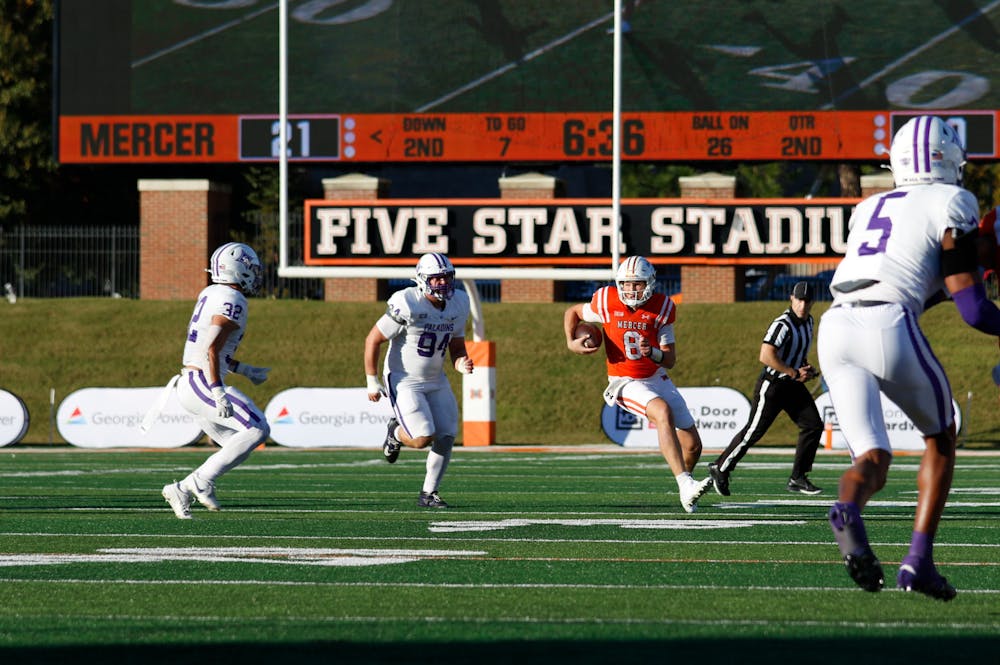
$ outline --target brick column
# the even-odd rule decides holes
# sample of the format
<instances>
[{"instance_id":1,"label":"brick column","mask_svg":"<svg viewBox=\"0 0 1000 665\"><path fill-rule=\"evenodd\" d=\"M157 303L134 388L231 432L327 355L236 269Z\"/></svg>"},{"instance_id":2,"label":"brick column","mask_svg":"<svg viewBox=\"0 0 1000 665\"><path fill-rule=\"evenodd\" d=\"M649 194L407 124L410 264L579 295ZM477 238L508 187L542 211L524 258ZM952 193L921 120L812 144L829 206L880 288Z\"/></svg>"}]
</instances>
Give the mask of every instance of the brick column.
<instances>
[{"instance_id":1,"label":"brick column","mask_svg":"<svg viewBox=\"0 0 1000 665\"><path fill-rule=\"evenodd\" d=\"M744 270L742 266L681 265L681 289L684 303L728 303L743 300L745 295ZM736 177L711 172L704 174L679 178L681 197L685 199L736 199Z\"/></svg>"},{"instance_id":2,"label":"brick column","mask_svg":"<svg viewBox=\"0 0 1000 665\"><path fill-rule=\"evenodd\" d=\"M555 199L562 194L563 183L555 177L533 172L510 177L499 178L500 199L539 199L548 200ZM540 280L506 279L501 281L501 298L503 303L530 302L556 302L563 299L564 282L560 280Z\"/></svg>"},{"instance_id":3,"label":"brick column","mask_svg":"<svg viewBox=\"0 0 1000 665\"><path fill-rule=\"evenodd\" d=\"M322 180L324 199L332 201L373 200L385 197L388 190L389 181L359 173L355 173ZM387 287L387 281L374 278L329 278L324 280L324 302L369 302L381 300Z\"/></svg>"},{"instance_id":4,"label":"brick column","mask_svg":"<svg viewBox=\"0 0 1000 665\"><path fill-rule=\"evenodd\" d=\"M869 175L861 175L860 180L862 197L867 197L879 193L894 189L894 181L891 172L885 172Z\"/></svg>"},{"instance_id":5,"label":"brick column","mask_svg":"<svg viewBox=\"0 0 1000 665\"><path fill-rule=\"evenodd\" d=\"M205 180L138 180L140 196L140 298L144 300L189 300L209 283L209 275L205 270L209 265L211 253L228 239L231 193L230 186Z\"/></svg>"}]
</instances>

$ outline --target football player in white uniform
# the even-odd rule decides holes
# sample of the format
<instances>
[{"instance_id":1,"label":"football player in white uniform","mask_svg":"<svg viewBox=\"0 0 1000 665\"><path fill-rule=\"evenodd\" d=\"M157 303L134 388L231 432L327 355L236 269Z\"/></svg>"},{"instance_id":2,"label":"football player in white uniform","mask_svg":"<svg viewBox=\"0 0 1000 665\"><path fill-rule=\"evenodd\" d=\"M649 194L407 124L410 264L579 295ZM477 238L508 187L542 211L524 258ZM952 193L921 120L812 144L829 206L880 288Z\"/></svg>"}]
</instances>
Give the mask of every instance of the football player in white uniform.
<instances>
[{"instance_id":1,"label":"football player in white uniform","mask_svg":"<svg viewBox=\"0 0 1000 665\"><path fill-rule=\"evenodd\" d=\"M395 463L402 446L421 449L429 446L424 483L416 504L421 507L445 508L449 505L438 495L438 488L449 462L458 426L458 404L443 369L446 352L457 371L463 374L471 373L474 368L465 348L464 333L470 310L469 298L465 291L455 290L455 270L448 258L439 253L427 253L420 258L416 267L415 286L398 291L389 298L386 313L374 324L365 341L364 364L369 399L374 402L387 394L395 414L388 423L382 454L389 463ZM382 343L389 341L384 363L384 386L376 374Z\"/></svg>"},{"instance_id":2,"label":"football player in white uniform","mask_svg":"<svg viewBox=\"0 0 1000 665\"><path fill-rule=\"evenodd\" d=\"M897 574L897 587L943 600L954 599L957 590L937 572L931 549L951 485L955 460L956 438L951 389L946 374L918 325L918 318L928 306L945 298L942 287L948 291L965 323L983 332L1000 336L1000 311L988 300L978 274L976 249L978 206L976 197L960 185L966 153L956 131L938 117L920 116L910 119L896 134L890 148L890 164L896 188L862 200L851 217L846 253L831 282L834 301L821 320L818 336L818 354L841 429L850 448L853 464L840 478L838 500L829 511L829 521L851 578L866 591L878 591L884 584L882 566L870 548L861 514L868 501L885 485L892 455L880 403L880 390L906 414L925 438L926 447L917 477L918 497L910 548Z\"/></svg>"},{"instance_id":3,"label":"football player in white uniform","mask_svg":"<svg viewBox=\"0 0 1000 665\"><path fill-rule=\"evenodd\" d=\"M206 434L222 448L182 480L163 487L162 494L178 518L190 519L191 495L211 511L221 510L214 493L215 480L247 459L253 450L268 437L270 430L263 413L241 390L223 383L228 371L242 374L256 385L267 379L269 368L252 366L236 360L236 352L246 330L248 309L246 295L258 291L261 279L261 264L255 252L244 243L226 243L213 253L209 270L213 284L202 290L197 299L189 326L183 353L183 369L176 387L178 400L183 407L193 414Z\"/></svg>"}]
</instances>

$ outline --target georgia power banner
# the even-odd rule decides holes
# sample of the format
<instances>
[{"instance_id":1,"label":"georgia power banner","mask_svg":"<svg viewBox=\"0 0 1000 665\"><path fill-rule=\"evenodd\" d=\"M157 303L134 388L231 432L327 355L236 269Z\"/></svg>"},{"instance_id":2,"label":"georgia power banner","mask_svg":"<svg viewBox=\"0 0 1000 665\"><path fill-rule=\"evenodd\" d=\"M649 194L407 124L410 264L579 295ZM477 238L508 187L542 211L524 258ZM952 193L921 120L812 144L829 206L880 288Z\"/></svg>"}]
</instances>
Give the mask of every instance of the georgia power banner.
<instances>
[{"instance_id":1,"label":"georgia power banner","mask_svg":"<svg viewBox=\"0 0 1000 665\"><path fill-rule=\"evenodd\" d=\"M266 406L265 415L271 428L271 439L280 445L291 447L311 448L330 447L365 447L380 446L386 437L386 427L393 414L387 397L375 402L368 401L366 388L293 388L277 393Z\"/></svg>"},{"instance_id":2,"label":"georgia power banner","mask_svg":"<svg viewBox=\"0 0 1000 665\"><path fill-rule=\"evenodd\" d=\"M0 447L5 446L19 442L26 434L29 424L29 415L23 400L13 393L0 389Z\"/></svg>"},{"instance_id":3,"label":"georgia power banner","mask_svg":"<svg viewBox=\"0 0 1000 665\"><path fill-rule=\"evenodd\" d=\"M182 447L198 440L203 433L193 415L183 408L177 400L175 391L170 390L170 397L153 426L144 434L139 427L146 413L159 398L164 388L159 386L135 388L84 388L71 393L61 402L56 415L58 432L67 442L75 446L90 448L139 447L158 448Z\"/></svg>"}]
</instances>

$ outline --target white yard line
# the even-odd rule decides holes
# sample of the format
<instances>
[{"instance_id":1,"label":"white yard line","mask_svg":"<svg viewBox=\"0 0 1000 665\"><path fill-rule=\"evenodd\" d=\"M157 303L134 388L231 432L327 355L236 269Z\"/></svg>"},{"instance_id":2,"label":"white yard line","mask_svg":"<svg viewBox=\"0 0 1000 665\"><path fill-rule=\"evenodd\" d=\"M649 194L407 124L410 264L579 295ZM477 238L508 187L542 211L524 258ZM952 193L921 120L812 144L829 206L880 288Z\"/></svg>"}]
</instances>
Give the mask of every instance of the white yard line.
<instances>
[{"instance_id":1,"label":"white yard line","mask_svg":"<svg viewBox=\"0 0 1000 665\"><path fill-rule=\"evenodd\" d=\"M855 86L839 95L833 102L828 103L821 107L822 110L830 110L835 108L837 103L853 94L862 90L890 73L912 59L944 41L963 29L966 24L988 14L1000 4L1000 0L995 0L990 4L972 13L960 22L955 24L889 64L860 82Z\"/></svg>"}]
</instances>

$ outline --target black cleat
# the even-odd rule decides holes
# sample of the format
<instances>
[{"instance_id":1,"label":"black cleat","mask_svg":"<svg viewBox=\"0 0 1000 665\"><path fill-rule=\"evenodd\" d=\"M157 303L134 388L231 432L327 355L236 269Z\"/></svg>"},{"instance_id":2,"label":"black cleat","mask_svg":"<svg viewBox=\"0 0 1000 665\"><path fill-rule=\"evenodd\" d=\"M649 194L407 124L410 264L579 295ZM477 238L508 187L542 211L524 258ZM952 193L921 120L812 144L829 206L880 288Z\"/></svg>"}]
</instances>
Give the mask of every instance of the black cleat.
<instances>
[{"instance_id":1,"label":"black cleat","mask_svg":"<svg viewBox=\"0 0 1000 665\"><path fill-rule=\"evenodd\" d=\"M708 466L708 470L713 482L715 490L720 496L730 496L731 493L729 487L729 473L721 471L716 463L710 463Z\"/></svg>"},{"instance_id":2,"label":"black cleat","mask_svg":"<svg viewBox=\"0 0 1000 665\"><path fill-rule=\"evenodd\" d=\"M448 504L440 497L437 491L430 492L421 492L416 503L418 507L435 508L449 508Z\"/></svg>"},{"instance_id":3,"label":"black cleat","mask_svg":"<svg viewBox=\"0 0 1000 665\"><path fill-rule=\"evenodd\" d=\"M388 463L393 463L398 459L402 445L400 441L396 438L395 433L396 428L399 423L394 417L389 420L387 427L387 435L383 445L383 455Z\"/></svg>"},{"instance_id":4,"label":"black cleat","mask_svg":"<svg viewBox=\"0 0 1000 665\"><path fill-rule=\"evenodd\" d=\"M844 562L849 574L856 584L866 591L877 592L881 590L884 584L884 576L881 564L869 547L859 555L849 554L844 557Z\"/></svg>"},{"instance_id":5,"label":"black cleat","mask_svg":"<svg viewBox=\"0 0 1000 665\"><path fill-rule=\"evenodd\" d=\"M790 478L786 486L787 491L795 493L800 493L808 495L817 495L821 493L822 489L816 486L809 480L807 476L804 475L797 478Z\"/></svg>"}]
</instances>

